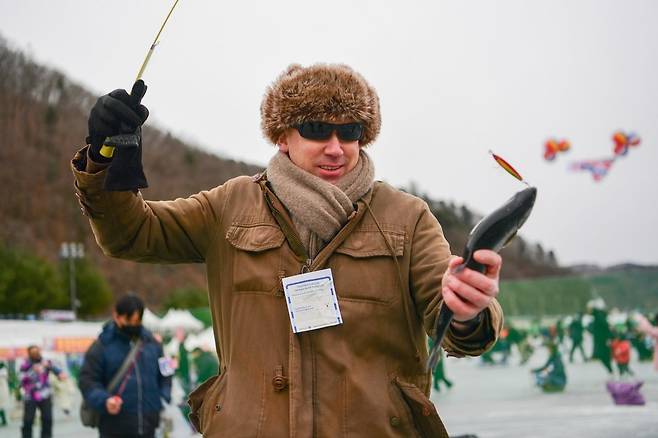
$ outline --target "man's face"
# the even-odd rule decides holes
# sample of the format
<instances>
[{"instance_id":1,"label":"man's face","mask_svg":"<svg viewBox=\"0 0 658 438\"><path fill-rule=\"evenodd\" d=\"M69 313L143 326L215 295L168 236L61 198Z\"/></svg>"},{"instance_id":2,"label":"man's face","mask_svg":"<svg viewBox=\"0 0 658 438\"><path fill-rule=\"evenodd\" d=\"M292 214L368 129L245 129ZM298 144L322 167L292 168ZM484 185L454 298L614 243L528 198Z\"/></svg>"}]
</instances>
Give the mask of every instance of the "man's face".
<instances>
[{"instance_id":1,"label":"man's face","mask_svg":"<svg viewBox=\"0 0 658 438\"><path fill-rule=\"evenodd\" d=\"M358 162L360 146L358 140L354 141L340 140L334 131L329 139L323 140L310 140L302 137L296 129L290 127L281 137L278 143L279 150L288 155L293 163L304 170L332 184L336 184L338 180L354 168ZM348 123L344 121L333 123Z\"/></svg>"},{"instance_id":2,"label":"man's face","mask_svg":"<svg viewBox=\"0 0 658 438\"><path fill-rule=\"evenodd\" d=\"M41 356L40 349L36 347L33 347L29 349L28 354L31 360L37 362L41 360Z\"/></svg>"}]
</instances>

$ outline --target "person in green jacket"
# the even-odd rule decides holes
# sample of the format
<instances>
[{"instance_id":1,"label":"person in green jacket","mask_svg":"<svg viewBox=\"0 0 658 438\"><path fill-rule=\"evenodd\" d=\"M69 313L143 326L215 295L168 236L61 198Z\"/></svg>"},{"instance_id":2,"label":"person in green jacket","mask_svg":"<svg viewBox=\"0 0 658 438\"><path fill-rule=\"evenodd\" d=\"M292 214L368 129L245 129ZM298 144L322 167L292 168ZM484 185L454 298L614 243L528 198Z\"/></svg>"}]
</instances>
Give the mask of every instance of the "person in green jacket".
<instances>
[{"instance_id":1,"label":"person in green jacket","mask_svg":"<svg viewBox=\"0 0 658 438\"><path fill-rule=\"evenodd\" d=\"M604 309L592 308L593 321L589 327L594 339L592 358L601 361L601 362L607 370L609 374L613 373L611 362L611 351L610 342L612 338L612 333L607 320L607 313Z\"/></svg>"},{"instance_id":2,"label":"person in green jacket","mask_svg":"<svg viewBox=\"0 0 658 438\"><path fill-rule=\"evenodd\" d=\"M572 343L569 358L570 363L573 363L573 358L575 350L579 350L582 356L583 361L587 361L587 357L584 350L583 345L583 334L584 328L582 322L582 313L578 312L569 324L568 329L569 335L571 339Z\"/></svg>"},{"instance_id":3,"label":"person in green jacket","mask_svg":"<svg viewBox=\"0 0 658 438\"><path fill-rule=\"evenodd\" d=\"M547 341L547 346L549 350L549 357L547 361L542 367L536 368L531 370L535 375L537 385L545 392L560 392L564 390L567 380L565 369L558 346L554 341Z\"/></svg>"},{"instance_id":4,"label":"person in green jacket","mask_svg":"<svg viewBox=\"0 0 658 438\"><path fill-rule=\"evenodd\" d=\"M192 388L190 379L189 360L187 351L184 346L185 338L184 338L179 342L178 361L178 366L176 370L176 375L179 379L185 394L189 394L193 388Z\"/></svg>"},{"instance_id":5,"label":"person in green jacket","mask_svg":"<svg viewBox=\"0 0 658 438\"><path fill-rule=\"evenodd\" d=\"M219 363L216 355L210 352L202 350L201 348L197 347L192 351L192 362L196 372L196 384L198 385L204 382L213 376L217 375L219 372Z\"/></svg>"},{"instance_id":6,"label":"person in green jacket","mask_svg":"<svg viewBox=\"0 0 658 438\"><path fill-rule=\"evenodd\" d=\"M528 361L532 354L534 349L533 348L529 341L528 336L527 330L520 329L509 323L508 327L509 331L508 338L510 345L516 345L518 351L520 356L520 360L519 364L522 365Z\"/></svg>"},{"instance_id":7,"label":"person in green jacket","mask_svg":"<svg viewBox=\"0 0 658 438\"><path fill-rule=\"evenodd\" d=\"M631 343L633 347L637 352L639 362L652 361L653 352L651 345L646 342L646 335L640 331L637 326L633 319L629 317L626 322L627 332Z\"/></svg>"},{"instance_id":8,"label":"person in green jacket","mask_svg":"<svg viewBox=\"0 0 658 438\"><path fill-rule=\"evenodd\" d=\"M433 379L433 388L438 392L440 392L440 382L444 382L444 383L449 390L453 384L445 375L444 362L444 358L442 354L440 359L436 366L432 371ZM432 338L428 338L429 347L430 351L434 343Z\"/></svg>"}]
</instances>

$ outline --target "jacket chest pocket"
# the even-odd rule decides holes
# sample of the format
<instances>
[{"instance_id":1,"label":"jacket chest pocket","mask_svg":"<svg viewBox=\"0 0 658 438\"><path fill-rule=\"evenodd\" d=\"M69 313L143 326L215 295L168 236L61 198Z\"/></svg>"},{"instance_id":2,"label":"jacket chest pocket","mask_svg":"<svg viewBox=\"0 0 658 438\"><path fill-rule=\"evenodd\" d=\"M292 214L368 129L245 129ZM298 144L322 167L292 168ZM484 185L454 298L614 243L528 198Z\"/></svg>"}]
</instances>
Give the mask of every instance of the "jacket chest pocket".
<instances>
[{"instance_id":1,"label":"jacket chest pocket","mask_svg":"<svg viewBox=\"0 0 658 438\"><path fill-rule=\"evenodd\" d=\"M233 248L233 267L232 271L234 291L239 292L266 293L277 293L279 278L278 274L282 262L281 257L281 247L284 243L285 237L279 228L272 224L233 224L227 232L226 239Z\"/></svg>"},{"instance_id":2,"label":"jacket chest pocket","mask_svg":"<svg viewBox=\"0 0 658 438\"><path fill-rule=\"evenodd\" d=\"M403 255L406 235L404 229L392 229L388 228L383 231L389 244L384 241L384 237L378 229L365 229L355 230L335 252L331 259L330 266L332 270L338 296L347 299L370 301L387 304L401 296L397 268L393 257L393 253L400 264Z\"/></svg>"}]
</instances>

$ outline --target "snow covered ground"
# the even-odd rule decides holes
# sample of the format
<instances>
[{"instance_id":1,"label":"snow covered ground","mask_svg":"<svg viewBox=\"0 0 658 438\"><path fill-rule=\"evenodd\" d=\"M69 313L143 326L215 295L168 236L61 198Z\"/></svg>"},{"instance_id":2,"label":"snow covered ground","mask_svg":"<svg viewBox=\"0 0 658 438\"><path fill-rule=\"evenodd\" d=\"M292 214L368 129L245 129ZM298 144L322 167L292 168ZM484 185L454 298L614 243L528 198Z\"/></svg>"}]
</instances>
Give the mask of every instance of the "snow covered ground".
<instances>
[{"instance_id":1,"label":"snow covered ground","mask_svg":"<svg viewBox=\"0 0 658 438\"><path fill-rule=\"evenodd\" d=\"M433 392L431 398L437 407L450 436L472 434L480 438L519 437L569 437L624 438L658 437L658 375L650 362L638 363L636 359L630 363L636 378L645 382L641 391L648 403L644 406L615 406L604 386L609 377L607 372L599 362L582 363L579 359L572 365L565 361L568 383L563 393L546 394L534 387L530 369L543 365L547 355L541 349L523 366L518 365L518 358L512 357L507 366L482 366L479 359L463 359L447 358L445 365L446 375L455 384L448 392L442 387L440 393Z\"/></svg>"},{"instance_id":2,"label":"snow covered ground","mask_svg":"<svg viewBox=\"0 0 658 438\"><path fill-rule=\"evenodd\" d=\"M647 401L645 406L615 406L605 388L608 376L602 365L596 362L583 363L579 360L573 364L566 362L568 382L565 392L556 394L545 394L533 386L531 368L542 365L546 357L544 350L540 348L526 365L519 366L517 357L511 357L508 366L482 366L479 359L446 359L445 367L447 376L454 382L453 388L447 391L442 387L441 393L433 392L432 397L451 436L471 434L481 438L547 437L612 438L658 437L658 372L653 370L651 363L640 363L634 358L630 364L637 377L645 382L642 392ZM77 418L77 409L70 418L65 416L57 409L54 429L54 438L90 438L98 436L95 431L81 426ZM9 427L0 428L0 438L20 436L20 418L16 412ZM193 436L185 430L182 417L177 417L175 438ZM37 427L34 436L38 436Z\"/></svg>"}]
</instances>

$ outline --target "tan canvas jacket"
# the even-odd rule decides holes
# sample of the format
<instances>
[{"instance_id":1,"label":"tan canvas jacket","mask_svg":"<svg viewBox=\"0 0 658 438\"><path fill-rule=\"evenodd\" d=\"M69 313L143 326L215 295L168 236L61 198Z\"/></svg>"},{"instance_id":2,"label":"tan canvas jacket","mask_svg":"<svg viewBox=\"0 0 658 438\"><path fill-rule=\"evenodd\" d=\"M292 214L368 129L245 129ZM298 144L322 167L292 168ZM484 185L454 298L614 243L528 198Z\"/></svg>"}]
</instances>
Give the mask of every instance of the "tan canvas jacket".
<instances>
[{"instance_id":1,"label":"tan canvas jacket","mask_svg":"<svg viewBox=\"0 0 658 438\"><path fill-rule=\"evenodd\" d=\"M181 199L169 201L144 201L139 192L107 192L102 189L105 171L94 174L84 173L84 149L73 160L76 191L97 241L107 255L143 262L164 263L206 263L210 306L217 351L221 362L221 374L205 382L190 395L191 419L204 436L240 438L317 437L434 437L447 435L429 395L430 375L424 368L427 357L426 334L432 330L441 302L441 280L451 254L439 224L423 201L379 181L359 202L349 222L312 262L310 270L331 268L344 324L294 335L291 329L281 279L301 272L304 261L294 253L273 213L294 229L285 209L263 181L248 177L237 177L216 188ZM502 311L496 301L485 312L482 322L470 335L460 338L449 330L443 345L447 351L456 356L481 354L493 344L502 325ZM399 276L392 253L400 266ZM267 206L266 193L273 206Z\"/></svg>"}]
</instances>

